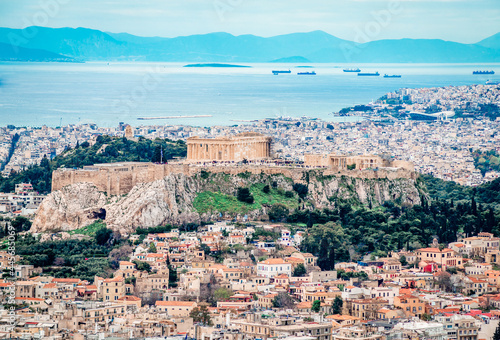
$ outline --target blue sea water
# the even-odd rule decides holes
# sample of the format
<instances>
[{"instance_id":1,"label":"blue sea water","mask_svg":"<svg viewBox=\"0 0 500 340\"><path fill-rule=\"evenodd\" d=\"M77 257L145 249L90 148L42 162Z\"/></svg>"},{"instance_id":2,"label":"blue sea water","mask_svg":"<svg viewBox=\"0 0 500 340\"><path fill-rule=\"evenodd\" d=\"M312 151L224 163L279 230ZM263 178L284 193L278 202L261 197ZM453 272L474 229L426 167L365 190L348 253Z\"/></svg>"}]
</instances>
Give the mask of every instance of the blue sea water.
<instances>
[{"instance_id":1,"label":"blue sea water","mask_svg":"<svg viewBox=\"0 0 500 340\"><path fill-rule=\"evenodd\" d=\"M0 126L11 124L18 126L54 126L83 123L95 123L101 126L115 126L122 121L134 126L145 125L174 125L181 124L203 126L239 124L243 121L281 116L307 116L320 118L329 121L344 121L345 118L332 117L331 113L349 106L368 103L387 93L404 87L415 88L483 84L488 80L499 80L500 64L359 64L353 65L331 64L311 64L312 68L298 68L296 64L248 64L251 68L184 68L182 63L111 62L107 63L30 63L4 62L0 65ZM139 117L183 116L181 115L209 115L213 117L140 121ZM353 73L344 73L343 68L359 67L364 72L379 72L381 77L360 77ZM496 75L472 75L473 70L496 70ZM296 72L316 71L317 76L298 76ZM291 74L273 75L271 71L291 69ZM402 74L402 78L382 78L386 74Z\"/></svg>"}]
</instances>

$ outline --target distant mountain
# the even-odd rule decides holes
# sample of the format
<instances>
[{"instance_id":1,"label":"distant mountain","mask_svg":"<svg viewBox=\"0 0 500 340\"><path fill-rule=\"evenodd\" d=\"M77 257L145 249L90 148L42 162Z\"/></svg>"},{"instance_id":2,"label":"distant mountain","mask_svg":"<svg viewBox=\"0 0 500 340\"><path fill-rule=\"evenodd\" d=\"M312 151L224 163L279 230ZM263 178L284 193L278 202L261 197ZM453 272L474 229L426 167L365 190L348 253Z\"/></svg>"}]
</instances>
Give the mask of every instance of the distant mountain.
<instances>
[{"instance_id":1,"label":"distant mountain","mask_svg":"<svg viewBox=\"0 0 500 340\"><path fill-rule=\"evenodd\" d=\"M125 33L110 33L84 28L58 28L30 27L23 30L6 28L0 28L0 43L10 44L15 36L22 48L42 50L83 60L176 61L201 63L230 62L306 62L407 63L486 62L500 62L500 33L476 44L464 44L440 40L411 39L391 40L382 40L359 44L338 38L322 31L289 34L265 38L252 35L234 36L224 32L168 38L154 37L140 37Z\"/></svg>"},{"instance_id":2,"label":"distant mountain","mask_svg":"<svg viewBox=\"0 0 500 340\"><path fill-rule=\"evenodd\" d=\"M68 62L72 62L77 61L73 58L69 57L59 54L39 49L32 49L14 46L10 44L0 43L0 61L25 61L42 62L49 61Z\"/></svg>"},{"instance_id":3,"label":"distant mountain","mask_svg":"<svg viewBox=\"0 0 500 340\"><path fill-rule=\"evenodd\" d=\"M308 63L312 62L308 59L300 56L291 56L293 57L288 57L276 59L269 62L278 63Z\"/></svg>"},{"instance_id":4,"label":"distant mountain","mask_svg":"<svg viewBox=\"0 0 500 340\"><path fill-rule=\"evenodd\" d=\"M500 51L489 49L481 46L464 44L440 40L420 39L403 39L399 40L382 40L370 42L359 46L358 49L354 49L350 58L354 62L369 62L382 63L386 62L395 63L439 63L446 62L450 63L469 62L496 62L500 61Z\"/></svg>"},{"instance_id":5,"label":"distant mountain","mask_svg":"<svg viewBox=\"0 0 500 340\"><path fill-rule=\"evenodd\" d=\"M500 33L498 33L477 43L476 45L482 46L488 48L500 50Z\"/></svg>"}]
</instances>

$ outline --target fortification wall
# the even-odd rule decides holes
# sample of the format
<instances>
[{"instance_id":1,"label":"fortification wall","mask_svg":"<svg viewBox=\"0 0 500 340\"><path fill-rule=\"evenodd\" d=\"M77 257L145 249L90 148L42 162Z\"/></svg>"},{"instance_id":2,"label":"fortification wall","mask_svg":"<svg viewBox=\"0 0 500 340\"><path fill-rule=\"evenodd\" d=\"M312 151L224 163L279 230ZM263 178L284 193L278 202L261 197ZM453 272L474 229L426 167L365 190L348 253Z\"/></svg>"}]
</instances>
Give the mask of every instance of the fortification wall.
<instances>
[{"instance_id":1,"label":"fortification wall","mask_svg":"<svg viewBox=\"0 0 500 340\"><path fill-rule=\"evenodd\" d=\"M363 179L371 179L384 178L392 180L402 178L415 180L418 175L413 171L402 168L380 168L376 170L369 169L361 170L346 170L336 171L326 168L309 168L278 166L250 165L212 165L203 167L181 163L159 164L145 163L144 165L134 166L110 165L80 170L60 169L53 172L52 183L52 191L60 190L65 186L80 182L86 182L93 183L98 189L112 196L128 194L136 184L152 182L173 174L183 174L187 176L193 176L203 170L216 173L224 173L235 175L246 172L254 174L281 175L289 178L298 183L304 182L305 172L313 170L327 176L344 176Z\"/></svg>"},{"instance_id":2,"label":"fortification wall","mask_svg":"<svg viewBox=\"0 0 500 340\"><path fill-rule=\"evenodd\" d=\"M105 192L109 195L123 195L128 193L136 184L152 182L163 178L173 173L182 173L189 175L189 166L184 164L150 164L146 163L142 166L135 167L133 166L115 166L109 165L109 166L92 169L80 169L76 170L66 169L60 169L53 172L52 179L52 191L57 191L68 185L80 182L84 182L93 183L101 191Z\"/></svg>"}]
</instances>

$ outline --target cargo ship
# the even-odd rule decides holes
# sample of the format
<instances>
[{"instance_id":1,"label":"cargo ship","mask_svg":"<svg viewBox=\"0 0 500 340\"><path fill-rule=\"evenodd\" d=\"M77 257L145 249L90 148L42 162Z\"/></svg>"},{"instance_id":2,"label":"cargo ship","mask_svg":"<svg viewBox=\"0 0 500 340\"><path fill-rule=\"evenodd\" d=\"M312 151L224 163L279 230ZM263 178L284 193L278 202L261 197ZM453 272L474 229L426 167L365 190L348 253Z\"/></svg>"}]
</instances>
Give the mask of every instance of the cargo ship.
<instances>
[{"instance_id":1,"label":"cargo ship","mask_svg":"<svg viewBox=\"0 0 500 340\"><path fill-rule=\"evenodd\" d=\"M343 72L353 72L358 73L362 71L358 68L351 68L349 69L343 69Z\"/></svg>"},{"instance_id":2,"label":"cargo ship","mask_svg":"<svg viewBox=\"0 0 500 340\"><path fill-rule=\"evenodd\" d=\"M367 72L365 73L358 73L358 76L379 76L380 74L378 72L372 73Z\"/></svg>"},{"instance_id":3,"label":"cargo ship","mask_svg":"<svg viewBox=\"0 0 500 340\"><path fill-rule=\"evenodd\" d=\"M314 71L310 72L300 72L296 74L298 75L316 75L316 72Z\"/></svg>"},{"instance_id":4,"label":"cargo ship","mask_svg":"<svg viewBox=\"0 0 500 340\"><path fill-rule=\"evenodd\" d=\"M401 78L401 75L390 75L386 74L385 73L384 78Z\"/></svg>"},{"instance_id":5,"label":"cargo ship","mask_svg":"<svg viewBox=\"0 0 500 340\"><path fill-rule=\"evenodd\" d=\"M275 75L282 74L290 74L291 72L291 70L286 71L278 70L274 70L271 72Z\"/></svg>"},{"instance_id":6,"label":"cargo ship","mask_svg":"<svg viewBox=\"0 0 500 340\"><path fill-rule=\"evenodd\" d=\"M476 75L491 75L496 73L492 70L490 71L473 71L473 74Z\"/></svg>"}]
</instances>

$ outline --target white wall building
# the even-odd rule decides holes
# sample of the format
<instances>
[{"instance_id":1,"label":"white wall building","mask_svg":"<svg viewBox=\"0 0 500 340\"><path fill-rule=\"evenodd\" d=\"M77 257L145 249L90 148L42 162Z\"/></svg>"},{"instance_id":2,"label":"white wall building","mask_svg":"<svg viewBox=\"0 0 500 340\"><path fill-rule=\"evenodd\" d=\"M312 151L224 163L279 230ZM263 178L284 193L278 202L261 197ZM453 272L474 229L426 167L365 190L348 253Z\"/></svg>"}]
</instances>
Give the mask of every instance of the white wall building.
<instances>
[{"instance_id":1,"label":"white wall building","mask_svg":"<svg viewBox=\"0 0 500 340\"><path fill-rule=\"evenodd\" d=\"M274 258L272 259L268 259L257 264L257 275L264 276L270 278L276 276L280 274L285 274L291 277L291 264L286 262L280 258Z\"/></svg>"}]
</instances>

